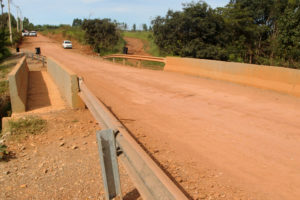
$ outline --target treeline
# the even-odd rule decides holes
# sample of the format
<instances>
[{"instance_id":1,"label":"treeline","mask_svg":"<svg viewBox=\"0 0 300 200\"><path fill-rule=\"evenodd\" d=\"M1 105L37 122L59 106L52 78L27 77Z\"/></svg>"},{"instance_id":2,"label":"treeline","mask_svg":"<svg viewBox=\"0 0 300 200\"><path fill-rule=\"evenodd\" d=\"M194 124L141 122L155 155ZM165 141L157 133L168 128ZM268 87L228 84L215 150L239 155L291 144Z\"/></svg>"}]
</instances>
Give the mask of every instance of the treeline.
<instances>
[{"instance_id":1,"label":"treeline","mask_svg":"<svg viewBox=\"0 0 300 200\"><path fill-rule=\"evenodd\" d=\"M183 11L175 11L169 10L165 17L158 16L152 22L155 43L159 46L160 50L163 54L198 58L261 64L272 65L278 65L296 68L300 68L300 7L299 0L231 0L226 7L213 9L206 3L202 1L183 4Z\"/></svg>"},{"instance_id":2,"label":"treeline","mask_svg":"<svg viewBox=\"0 0 300 200\"><path fill-rule=\"evenodd\" d=\"M0 15L0 61L9 56L10 54L10 52L7 47L10 46L16 45L20 43L22 39L21 33L21 29L18 33L17 30L17 21L15 17L11 14L10 16L11 20L12 32L12 42L10 42L9 37L8 18L8 13L4 13ZM31 24L27 18L24 18L23 25L24 23L24 27L28 28L32 28L34 27L32 23Z\"/></svg>"}]
</instances>

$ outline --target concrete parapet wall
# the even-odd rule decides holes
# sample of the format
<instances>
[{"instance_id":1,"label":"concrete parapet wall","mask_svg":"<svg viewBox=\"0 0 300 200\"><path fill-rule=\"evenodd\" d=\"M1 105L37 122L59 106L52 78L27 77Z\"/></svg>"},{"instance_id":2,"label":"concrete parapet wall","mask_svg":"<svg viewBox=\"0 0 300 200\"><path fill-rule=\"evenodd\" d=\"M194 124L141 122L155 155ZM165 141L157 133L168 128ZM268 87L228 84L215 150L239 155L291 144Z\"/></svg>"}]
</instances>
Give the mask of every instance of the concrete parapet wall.
<instances>
[{"instance_id":1,"label":"concrete parapet wall","mask_svg":"<svg viewBox=\"0 0 300 200\"><path fill-rule=\"evenodd\" d=\"M84 104L81 99L78 95L79 90L78 79L77 75L73 72L56 61L55 62L53 58L47 58L47 70L50 75L59 89L61 94L71 108L84 108Z\"/></svg>"},{"instance_id":2,"label":"concrete parapet wall","mask_svg":"<svg viewBox=\"0 0 300 200\"><path fill-rule=\"evenodd\" d=\"M10 98L11 100L12 112L15 113L25 112L26 110L27 97L28 83L28 79L29 71L26 60L25 56L21 58L21 59L10 73L8 76L9 84Z\"/></svg>"},{"instance_id":3,"label":"concrete parapet wall","mask_svg":"<svg viewBox=\"0 0 300 200\"><path fill-rule=\"evenodd\" d=\"M258 65L239 63L218 61L201 59L186 58L166 57L166 65L164 69L165 71L169 71L192 75L233 82L256 87L260 88L267 89L289 94L296 96L300 96L300 70L293 69L280 67Z\"/></svg>"}]
</instances>

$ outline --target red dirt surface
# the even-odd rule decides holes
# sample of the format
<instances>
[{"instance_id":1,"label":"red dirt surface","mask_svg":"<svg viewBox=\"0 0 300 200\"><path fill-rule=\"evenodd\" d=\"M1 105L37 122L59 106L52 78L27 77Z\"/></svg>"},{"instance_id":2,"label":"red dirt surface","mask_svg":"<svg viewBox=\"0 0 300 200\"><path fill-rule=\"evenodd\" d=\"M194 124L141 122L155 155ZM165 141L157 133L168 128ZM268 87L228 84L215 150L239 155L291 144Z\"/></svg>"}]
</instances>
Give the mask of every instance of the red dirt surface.
<instances>
[{"instance_id":1,"label":"red dirt surface","mask_svg":"<svg viewBox=\"0 0 300 200\"><path fill-rule=\"evenodd\" d=\"M26 139L9 139L6 143L15 156L8 161L0 162L0 200L26 200L30 199L43 200L49 200L53 199L58 200L104 200L104 187L102 182L100 166L95 134L99 127L88 110L77 110L66 109L58 111L52 110L48 112L39 113L38 116L48 121L46 130L36 135L28 134ZM122 184L122 191L124 200L137 200L141 199L137 191L134 187L125 171L124 167L120 164L120 177ZM22 118L26 115L32 115L32 113L22 113Z\"/></svg>"},{"instance_id":2,"label":"red dirt surface","mask_svg":"<svg viewBox=\"0 0 300 200\"><path fill-rule=\"evenodd\" d=\"M128 37L124 37L124 39L126 42L126 47L128 47L128 54L141 55L146 55L150 56L151 55L147 53L144 48L145 44L144 43L141 39Z\"/></svg>"},{"instance_id":3,"label":"red dirt surface","mask_svg":"<svg viewBox=\"0 0 300 200\"><path fill-rule=\"evenodd\" d=\"M161 165L168 174L194 199L262 199L266 200L299 199L300 193L300 99L295 97L226 82L172 73L133 68L106 62L98 58L80 54L74 51L62 49L60 45L43 36L26 39L21 47L33 51L36 46L41 47L43 55L51 56L83 77L87 85L97 97L101 99L118 117L149 152Z\"/></svg>"}]
</instances>

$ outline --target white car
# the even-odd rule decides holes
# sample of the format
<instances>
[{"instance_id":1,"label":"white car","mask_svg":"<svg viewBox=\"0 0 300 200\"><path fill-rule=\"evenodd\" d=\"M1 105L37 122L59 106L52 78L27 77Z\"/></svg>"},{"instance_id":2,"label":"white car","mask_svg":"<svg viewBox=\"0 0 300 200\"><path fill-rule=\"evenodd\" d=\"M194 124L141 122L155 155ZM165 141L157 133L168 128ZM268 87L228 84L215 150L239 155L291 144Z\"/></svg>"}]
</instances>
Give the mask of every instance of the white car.
<instances>
[{"instance_id":1,"label":"white car","mask_svg":"<svg viewBox=\"0 0 300 200\"><path fill-rule=\"evenodd\" d=\"M68 48L72 49L72 42L68 40L64 40L62 44L62 45L64 49Z\"/></svg>"},{"instance_id":2,"label":"white car","mask_svg":"<svg viewBox=\"0 0 300 200\"><path fill-rule=\"evenodd\" d=\"M36 37L37 36L37 32L35 31L30 31L29 34L29 36L35 36Z\"/></svg>"},{"instance_id":3,"label":"white car","mask_svg":"<svg viewBox=\"0 0 300 200\"><path fill-rule=\"evenodd\" d=\"M24 37L25 36L29 36L29 32L27 31L22 31L22 36Z\"/></svg>"}]
</instances>

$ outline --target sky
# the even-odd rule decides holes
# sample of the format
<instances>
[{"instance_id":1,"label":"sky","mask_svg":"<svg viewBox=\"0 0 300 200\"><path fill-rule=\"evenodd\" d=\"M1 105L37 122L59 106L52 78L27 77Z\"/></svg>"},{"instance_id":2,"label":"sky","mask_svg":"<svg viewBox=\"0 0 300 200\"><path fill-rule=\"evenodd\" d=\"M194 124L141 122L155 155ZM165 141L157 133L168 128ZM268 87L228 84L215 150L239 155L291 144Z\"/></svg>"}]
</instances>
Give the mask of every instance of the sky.
<instances>
[{"instance_id":1,"label":"sky","mask_svg":"<svg viewBox=\"0 0 300 200\"><path fill-rule=\"evenodd\" d=\"M29 18L29 21L35 24L51 24L55 25L64 24L72 24L73 18L92 18L110 18L119 22L124 22L131 26L136 23L138 28L144 23L148 24L157 16L165 16L169 8L170 10L182 10L182 3L187 3L193 0L114 0L11 0L13 5L11 7L12 13L16 16L16 10L14 5L20 6L23 16ZM212 8L225 6L230 0L205 0ZM7 11L7 0L3 0L5 7L5 11Z\"/></svg>"}]
</instances>

